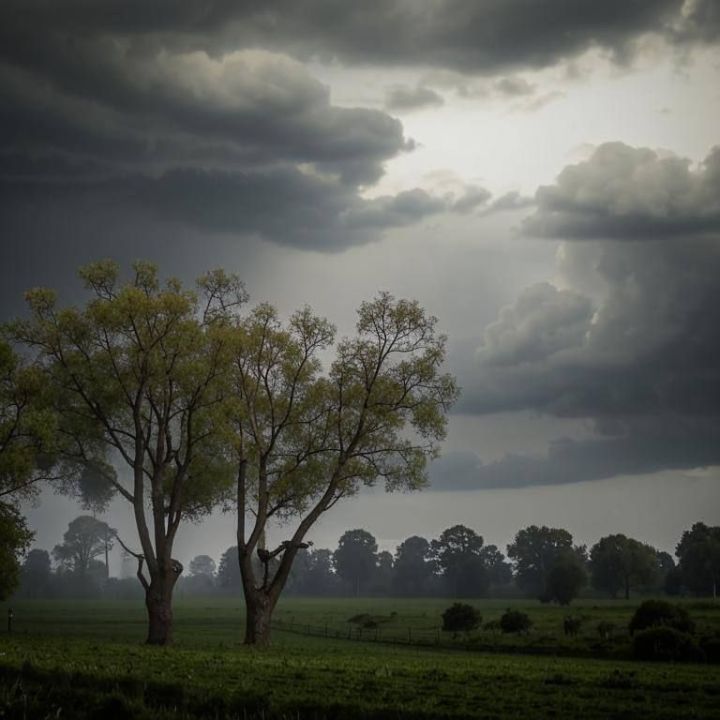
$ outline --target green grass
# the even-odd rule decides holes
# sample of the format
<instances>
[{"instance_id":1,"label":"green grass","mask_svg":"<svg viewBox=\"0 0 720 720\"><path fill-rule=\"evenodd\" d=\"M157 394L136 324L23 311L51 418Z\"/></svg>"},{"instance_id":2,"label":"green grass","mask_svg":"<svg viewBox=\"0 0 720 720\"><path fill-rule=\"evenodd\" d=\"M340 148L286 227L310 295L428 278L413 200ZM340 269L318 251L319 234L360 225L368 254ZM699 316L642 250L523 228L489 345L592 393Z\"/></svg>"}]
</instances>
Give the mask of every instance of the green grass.
<instances>
[{"instance_id":1,"label":"green grass","mask_svg":"<svg viewBox=\"0 0 720 720\"><path fill-rule=\"evenodd\" d=\"M241 646L242 614L238 600L212 599L177 602L175 648L144 647L145 619L142 603L58 602L16 602L14 634L0 636L0 717L56 717L251 718L554 718L720 718L720 686L716 667L705 665L671 665L595 659L474 652L310 637L293 632L275 632L271 649L261 652ZM347 619L361 612L388 617L395 611L397 629L436 627L448 600L287 600L278 609L278 619L289 624L347 629ZM572 609L573 614L627 624L633 604L587 603ZM521 603L536 621L538 638L561 633L562 609ZM703 627L718 627L720 608L707 604L689 609ZM478 601L486 621L500 615L508 602Z\"/></svg>"}]
</instances>

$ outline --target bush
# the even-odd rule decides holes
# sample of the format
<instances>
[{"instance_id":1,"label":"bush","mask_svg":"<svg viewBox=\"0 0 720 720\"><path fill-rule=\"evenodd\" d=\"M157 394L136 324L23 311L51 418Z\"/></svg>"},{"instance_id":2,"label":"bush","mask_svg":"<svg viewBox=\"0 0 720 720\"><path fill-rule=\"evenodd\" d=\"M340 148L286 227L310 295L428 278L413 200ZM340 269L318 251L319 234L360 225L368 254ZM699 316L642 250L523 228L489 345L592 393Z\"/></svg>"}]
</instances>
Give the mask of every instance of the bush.
<instances>
[{"instance_id":1,"label":"bush","mask_svg":"<svg viewBox=\"0 0 720 720\"><path fill-rule=\"evenodd\" d=\"M638 632L633 641L633 654L636 659L650 661L703 661L704 653L689 634L681 632L669 626L660 625Z\"/></svg>"},{"instance_id":2,"label":"bush","mask_svg":"<svg viewBox=\"0 0 720 720\"><path fill-rule=\"evenodd\" d=\"M579 632L583 623L583 619L581 617L571 616L566 616L563 620L563 630L565 635L573 637L578 635Z\"/></svg>"},{"instance_id":3,"label":"bush","mask_svg":"<svg viewBox=\"0 0 720 720\"><path fill-rule=\"evenodd\" d=\"M528 615L520 611L508 609L500 618L500 627L504 633L527 633L532 626L532 622Z\"/></svg>"},{"instance_id":4,"label":"bush","mask_svg":"<svg viewBox=\"0 0 720 720\"><path fill-rule=\"evenodd\" d=\"M442 615L443 621L442 631L453 632L467 632L475 629L482 623L482 617L479 611L475 608L467 604L461 603L455 603L444 611Z\"/></svg>"},{"instance_id":5,"label":"bush","mask_svg":"<svg viewBox=\"0 0 720 720\"><path fill-rule=\"evenodd\" d=\"M720 663L720 635L711 636L703 638L700 642L700 646L704 653L707 661L710 663Z\"/></svg>"},{"instance_id":6,"label":"bush","mask_svg":"<svg viewBox=\"0 0 720 720\"><path fill-rule=\"evenodd\" d=\"M602 640L611 640L614 635L617 628L615 624L611 622L607 621L601 621L597 623L596 629L598 634Z\"/></svg>"},{"instance_id":7,"label":"bush","mask_svg":"<svg viewBox=\"0 0 720 720\"><path fill-rule=\"evenodd\" d=\"M647 600L640 605L635 612L629 626L630 633L660 626L669 627L681 633L694 634L695 625L684 608L662 600Z\"/></svg>"}]
</instances>

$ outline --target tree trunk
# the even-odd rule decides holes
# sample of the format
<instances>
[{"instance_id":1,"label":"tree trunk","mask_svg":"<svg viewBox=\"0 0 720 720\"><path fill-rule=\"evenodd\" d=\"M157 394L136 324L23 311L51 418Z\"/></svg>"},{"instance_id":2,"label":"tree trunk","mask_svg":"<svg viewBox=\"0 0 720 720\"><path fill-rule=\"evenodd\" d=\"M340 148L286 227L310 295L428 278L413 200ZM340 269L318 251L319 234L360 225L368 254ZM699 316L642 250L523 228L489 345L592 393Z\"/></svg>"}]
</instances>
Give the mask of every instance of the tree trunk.
<instances>
[{"instance_id":1,"label":"tree trunk","mask_svg":"<svg viewBox=\"0 0 720 720\"><path fill-rule=\"evenodd\" d=\"M275 604L267 592L252 589L245 592L246 616L246 624L244 644L265 647L269 646L271 633L271 619Z\"/></svg>"},{"instance_id":2,"label":"tree trunk","mask_svg":"<svg viewBox=\"0 0 720 720\"><path fill-rule=\"evenodd\" d=\"M625 577L625 600L629 600L630 598L630 582L629 577Z\"/></svg>"},{"instance_id":3,"label":"tree trunk","mask_svg":"<svg viewBox=\"0 0 720 720\"><path fill-rule=\"evenodd\" d=\"M152 645L168 645L172 643L173 637L173 621L172 598L173 589L182 569L180 564L173 561L170 568L152 578L146 590L146 606L148 613L148 634L146 643Z\"/></svg>"}]
</instances>

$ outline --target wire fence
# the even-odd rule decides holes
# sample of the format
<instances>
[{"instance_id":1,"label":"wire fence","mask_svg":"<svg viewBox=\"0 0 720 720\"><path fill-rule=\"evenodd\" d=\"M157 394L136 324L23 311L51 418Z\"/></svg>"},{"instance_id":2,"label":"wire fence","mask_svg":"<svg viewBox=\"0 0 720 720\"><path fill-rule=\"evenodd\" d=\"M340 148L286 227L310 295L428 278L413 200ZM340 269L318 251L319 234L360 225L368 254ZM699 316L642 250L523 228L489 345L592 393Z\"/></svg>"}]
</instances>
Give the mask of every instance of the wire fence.
<instances>
[{"instance_id":1,"label":"wire fence","mask_svg":"<svg viewBox=\"0 0 720 720\"><path fill-rule=\"evenodd\" d=\"M273 621L271 629L280 631L316 637L368 642L373 642L402 645L443 646L461 647L468 644L453 639L437 627L423 628L385 626L381 623L374 627L365 627L348 623L346 627L329 624L321 625L315 625L292 621Z\"/></svg>"}]
</instances>

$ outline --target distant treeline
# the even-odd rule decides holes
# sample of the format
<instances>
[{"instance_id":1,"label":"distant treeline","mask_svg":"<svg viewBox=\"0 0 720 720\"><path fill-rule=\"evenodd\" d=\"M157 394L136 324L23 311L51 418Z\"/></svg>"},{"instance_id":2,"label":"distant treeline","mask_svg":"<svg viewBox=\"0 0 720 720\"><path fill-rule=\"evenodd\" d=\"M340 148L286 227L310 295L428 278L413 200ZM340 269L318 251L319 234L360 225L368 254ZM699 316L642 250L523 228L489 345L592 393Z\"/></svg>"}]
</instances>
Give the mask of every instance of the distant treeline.
<instances>
[{"instance_id":1,"label":"distant treeline","mask_svg":"<svg viewBox=\"0 0 720 720\"><path fill-rule=\"evenodd\" d=\"M483 537L470 528L459 524L447 529L434 540L412 535L397 547L395 554L379 550L375 538L364 529L345 531L334 550L311 547L299 554L286 588L288 594L300 596L507 597L535 597L544 602L568 603L579 594L628 598L633 594L716 596L720 570L720 528L697 523L683 533L674 557L641 541L618 534L605 536L590 548L574 544L572 535L564 529L532 526L519 530L504 554L494 545L485 543ZM50 553L40 549L31 550L23 563L18 598L104 597L118 599L142 596L142 589L136 577L118 578L108 576L107 557L117 535L107 524L87 515L72 520L62 542ZM229 547L216 562L205 554L192 559L179 581L176 591L181 595L242 595L237 547Z\"/></svg>"}]
</instances>

